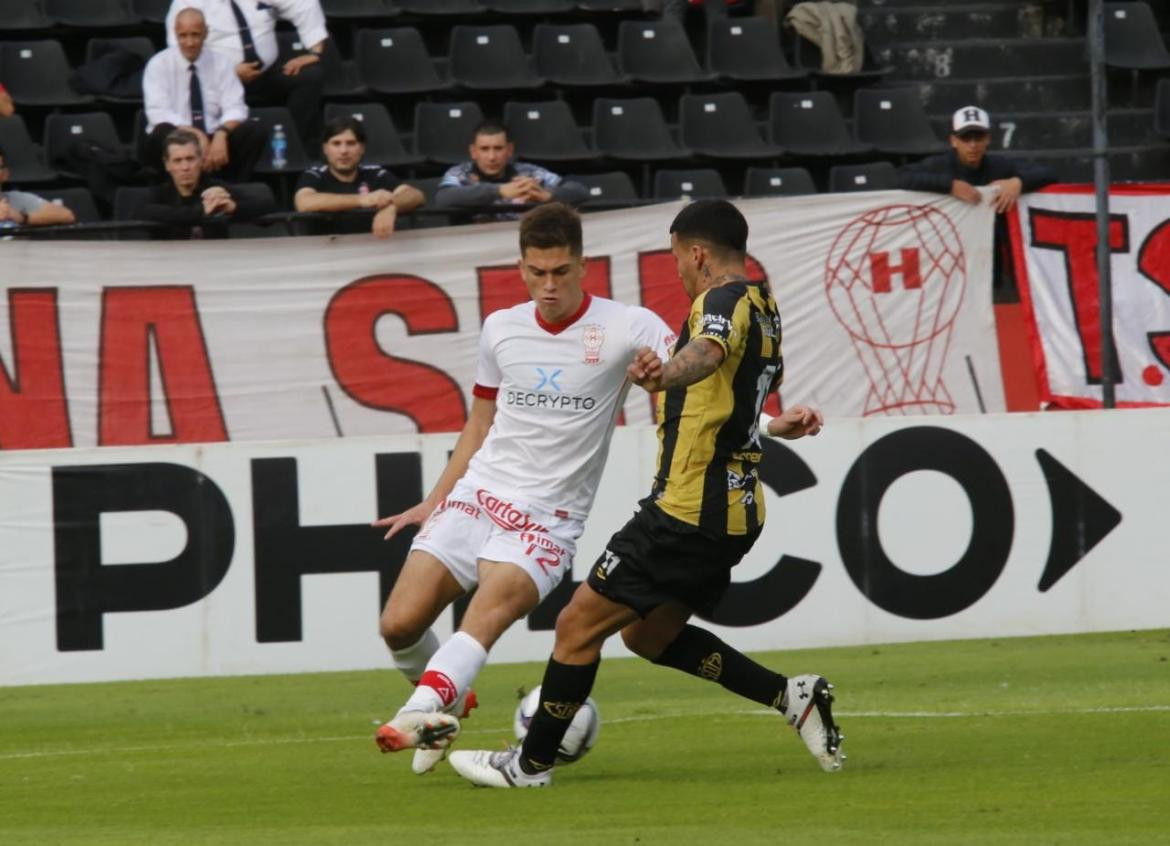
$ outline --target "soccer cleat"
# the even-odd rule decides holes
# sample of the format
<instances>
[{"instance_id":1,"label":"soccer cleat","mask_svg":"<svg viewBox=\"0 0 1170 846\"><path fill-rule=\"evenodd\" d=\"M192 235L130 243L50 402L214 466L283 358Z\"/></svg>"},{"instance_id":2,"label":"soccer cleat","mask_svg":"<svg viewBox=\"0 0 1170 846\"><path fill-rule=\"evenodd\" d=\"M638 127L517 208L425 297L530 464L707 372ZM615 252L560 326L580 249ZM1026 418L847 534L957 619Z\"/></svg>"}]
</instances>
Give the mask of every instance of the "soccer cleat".
<instances>
[{"instance_id":1,"label":"soccer cleat","mask_svg":"<svg viewBox=\"0 0 1170 846\"><path fill-rule=\"evenodd\" d=\"M434 769L447 755L447 749L416 748L412 760L412 770L415 774L422 775ZM478 707L477 697L473 689L469 689L443 711L456 715L461 721L469 716L472 709Z\"/></svg>"},{"instance_id":2,"label":"soccer cleat","mask_svg":"<svg viewBox=\"0 0 1170 846\"><path fill-rule=\"evenodd\" d=\"M794 727L823 770L832 772L840 769L845 756L841 752L842 736L832 717L831 708L834 698L831 692L832 687L824 677L811 674L805 674L788 679L785 695L780 709L787 722Z\"/></svg>"},{"instance_id":3,"label":"soccer cleat","mask_svg":"<svg viewBox=\"0 0 1170 846\"><path fill-rule=\"evenodd\" d=\"M512 747L506 750L495 752L484 750L461 750L452 752L449 758L451 765L457 773L477 786L502 788L519 787L544 787L551 784L552 769L533 775L526 774L519 766L520 747Z\"/></svg>"},{"instance_id":4,"label":"soccer cleat","mask_svg":"<svg viewBox=\"0 0 1170 846\"><path fill-rule=\"evenodd\" d=\"M378 729L375 739L382 752L396 752L408 748L441 750L446 748L458 735L460 728L459 719L453 715L440 712L404 711Z\"/></svg>"}]
</instances>

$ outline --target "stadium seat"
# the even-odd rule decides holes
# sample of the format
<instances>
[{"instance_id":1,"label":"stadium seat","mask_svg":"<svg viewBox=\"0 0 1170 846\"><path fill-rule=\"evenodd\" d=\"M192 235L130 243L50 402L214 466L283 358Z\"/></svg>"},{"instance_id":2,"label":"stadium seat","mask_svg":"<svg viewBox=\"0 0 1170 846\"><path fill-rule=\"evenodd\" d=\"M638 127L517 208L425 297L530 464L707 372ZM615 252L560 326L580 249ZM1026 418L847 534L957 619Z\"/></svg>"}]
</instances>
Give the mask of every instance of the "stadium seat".
<instances>
[{"instance_id":1,"label":"stadium seat","mask_svg":"<svg viewBox=\"0 0 1170 846\"><path fill-rule=\"evenodd\" d=\"M653 197L659 200L674 200L686 198L721 198L727 196L725 185L719 172L714 169L700 169L684 170L662 169L655 173Z\"/></svg>"},{"instance_id":2,"label":"stadium seat","mask_svg":"<svg viewBox=\"0 0 1170 846\"><path fill-rule=\"evenodd\" d=\"M559 14L574 11L576 6L575 0L483 0L483 4L487 10L498 13L522 15Z\"/></svg>"},{"instance_id":3,"label":"stadium seat","mask_svg":"<svg viewBox=\"0 0 1170 846\"><path fill-rule=\"evenodd\" d=\"M95 98L75 92L68 84L70 68L61 44L55 40L38 41L8 42L0 43L0 78L17 105L42 106L57 106L91 104Z\"/></svg>"},{"instance_id":4,"label":"stadium seat","mask_svg":"<svg viewBox=\"0 0 1170 846\"><path fill-rule=\"evenodd\" d=\"M69 208L74 213L77 223L95 223L104 220L98 210L93 196L87 188L81 187L59 187L38 189L35 193L47 200Z\"/></svg>"},{"instance_id":5,"label":"stadium seat","mask_svg":"<svg viewBox=\"0 0 1170 846\"><path fill-rule=\"evenodd\" d=\"M624 20L618 26L618 62L620 71L634 81L650 83L691 83L714 78L701 68L682 25L670 17L659 20Z\"/></svg>"},{"instance_id":6,"label":"stadium seat","mask_svg":"<svg viewBox=\"0 0 1170 846\"><path fill-rule=\"evenodd\" d=\"M170 0L132 0L132 7L135 14L144 21L159 24L165 23L166 16L170 7Z\"/></svg>"},{"instance_id":7,"label":"stadium seat","mask_svg":"<svg viewBox=\"0 0 1170 846\"><path fill-rule=\"evenodd\" d=\"M457 25L452 27L448 58L451 77L458 85L475 90L506 90L539 88L545 81L533 72L517 31L512 25Z\"/></svg>"},{"instance_id":8,"label":"stadium seat","mask_svg":"<svg viewBox=\"0 0 1170 846\"><path fill-rule=\"evenodd\" d=\"M113 50L123 50L134 54L140 57L145 61L149 61L158 50L150 38L143 36L121 37L110 37L101 36L90 38L86 45L85 61L89 62Z\"/></svg>"},{"instance_id":9,"label":"stadium seat","mask_svg":"<svg viewBox=\"0 0 1170 846\"><path fill-rule=\"evenodd\" d=\"M748 197L787 196L804 195L818 193L809 171L802 167L781 168L771 168L749 167L745 172L743 196Z\"/></svg>"},{"instance_id":10,"label":"stadium seat","mask_svg":"<svg viewBox=\"0 0 1170 846\"><path fill-rule=\"evenodd\" d=\"M419 31L411 26L398 28L358 31L355 49L355 59L360 80L372 90L386 94L423 93L438 91L451 86L441 77L429 55Z\"/></svg>"},{"instance_id":11,"label":"stadium seat","mask_svg":"<svg viewBox=\"0 0 1170 846\"><path fill-rule=\"evenodd\" d=\"M478 0L394 0L394 4L402 11L418 15L433 15L437 16L454 15L476 15L485 12L483 4Z\"/></svg>"},{"instance_id":12,"label":"stadium seat","mask_svg":"<svg viewBox=\"0 0 1170 846\"><path fill-rule=\"evenodd\" d=\"M80 28L99 27L123 27L140 23L140 18L131 7L130 0L42 0L46 14L53 20L66 25Z\"/></svg>"},{"instance_id":13,"label":"stadium seat","mask_svg":"<svg viewBox=\"0 0 1170 846\"><path fill-rule=\"evenodd\" d=\"M4 151L5 161L8 168L8 179L11 183L20 184L52 181L59 176L56 170L46 165L42 151L32 140L24 120L20 113L4 118L0 118L0 148Z\"/></svg>"},{"instance_id":14,"label":"stadium seat","mask_svg":"<svg viewBox=\"0 0 1170 846\"><path fill-rule=\"evenodd\" d=\"M688 158L691 153L676 144L672 138L658 101L649 97L623 99L597 98L594 103L593 120L594 145L601 154L620 160L649 161Z\"/></svg>"},{"instance_id":15,"label":"stadium seat","mask_svg":"<svg viewBox=\"0 0 1170 846\"><path fill-rule=\"evenodd\" d=\"M917 88L859 89L854 93L854 127L856 140L864 144L868 144L878 151L895 154L918 155L939 152L946 146L936 136L924 111Z\"/></svg>"},{"instance_id":16,"label":"stadium seat","mask_svg":"<svg viewBox=\"0 0 1170 846\"><path fill-rule=\"evenodd\" d=\"M67 151L72 142L80 140L91 142L111 152L126 152L126 147L119 137L113 120L110 115L104 112L86 112L88 113L51 114L46 117L44 125L43 136L46 158L52 167L60 167L67 159Z\"/></svg>"},{"instance_id":17,"label":"stadium seat","mask_svg":"<svg viewBox=\"0 0 1170 846\"><path fill-rule=\"evenodd\" d=\"M563 99L544 102L506 103L504 110L504 122L508 130L509 139L514 142L517 157L548 162L581 161L596 159L598 154L586 146L568 104Z\"/></svg>"},{"instance_id":18,"label":"stadium seat","mask_svg":"<svg viewBox=\"0 0 1170 846\"><path fill-rule=\"evenodd\" d=\"M616 72L606 51L599 30L591 23L574 24L537 24L533 31L533 71L550 82L562 86L604 86L621 84L627 80Z\"/></svg>"},{"instance_id":19,"label":"stadium seat","mask_svg":"<svg viewBox=\"0 0 1170 846\"><path fill-rule=\"evenodd\" d=\"M583 11L602 12L643 12L643 0L578 0L577 7Z\"/></svg>"},{"instance_id":20,"label":"stadium seat","mask_svg":"<svg viewBox=\"0 0 1170 846\"><path fill-rule=\"evenodd\" d=\"M744 81L799 79L808 76L805 70L792 67L788 62L781 48L780 34L776 25L763 17L736 17L711 20L708 26L707 55L707 67L710 72L726 79Z\"/></svg>"},{"instance_id":21,"label":"stadium seat","mask_svg":"<svg viewBox=\"0 0 1170 846\"><path fill-rule=\"evenodd\" d=\"M150 189L146 187L132 186L121 186L115 191L113 207L113 218L117 221L137 220L140 208L146 199Z\"/></svg>"},{"instance_id":22,"label":"stadium seat","mask_svg":"<svg viewBox=\"0 0 1170 846\"><path fill-rule=\"evenodd\" d=\"M485 119L478 104L471 102L445 103L429 103L421 102L416 105L414 121L415 146L416 152L432 162L449 165L469 160L469 150L474 130Z\"/></svg>"},{"instance_id":23,"label":"stadium seat","mask_svg":"<svg viewBox=\"0 0 1170 846\"><path fill-rule=\"evenodd\" d=\"M1170 78L1162 78L1158 83L1156 90L1154 112L1154 124L1155 132L1163 138L1170 139Z\"/></svg>"},{"instance_id":24,"label":"stadium seat","mask_svg":"<svg viewBox=\"0 0 1170 846\"><path fill-rule=\"evenodd\" d=\"M415 178L413 177L404 181L417 189L423 194L427 204L432 203L442 177Z\"/></svg>"},{"instance_id":25,"label":"stadium seat","mask_svg":"<svg viewBox=\"0 0 1170 846\"><path fill-rule=\"evenodd\" d=\"M322 9L328 19L357 18L385 18L397 15L400 11L394 3L389 0L321 0Z\"/></svg>"},{"instance_id":26,"label":"stadium seat","mask_svg":"<svg viewBox=\"0 0 1170 846\"><path fill-rule=\"evenodd\" d=\"M326 43L321 62L324 75L324 97L353 97L368 94L368 89L361 80L355 62L343 60L332 37ZM276 33L279 50L279 61L284 62L296 56L307 52L296 31L280 30Z\"/></svg>"},{"instance_id":27,"label":"stadium seat","mask_svg":"<svg viewBox=\"0 0 1170 846\"><path fill-rule=\"evenodd\" d=\"M1160 33L1158 22L1150 6L1145 2L1114 2L1105 5L1105 63L1112 67L1136 70L1170 69L1170 54Z\"/></svg>"},{"instance_id":28,"label":"stadium seat","mask_svg":"<svg viewBox=\"0 0 1170 846\"><path fill-rule=\"evenodd\" d=\"M632 204L641 202L633 182L627 173L620 171L611 172L567 175L566 180L580 183L588 189L589 198L583 205L587 207L594 205L613 205Z\"/></svg>"},{"instance_id":29,"label":"stadium seat","mask_svg":"<svg viewBox=\"0 0 1170 846\"><path fill-rule=\"evenodd\" d=\"M894 71L894 66L879 64L875 59L868 43L863 48L863 63L860 70L852 72L840 72L828 73L822 70L822 55L818 45L802 37L796 37L794 55L797 68L807 70L813 77L818 79L843 81L853 84L874 84L881 81L884 77Z\"/></svg>"},{"instance_id":30,"label":"stadium seat","mask_svg":"<svg viewBox=\"0 0 1170 846\"><path fill-rule=\"evenodd\" d=\"M774 92L770 98L769 112L770 140L790 153L803 156L842 156L870 152L872 146L856 142L849 132L834 95L827 91L805 92Z\"/></svg>"},{"instance_id":31,"label":"stadium seat","mask_svg":"<svg viewBox=\"0 0 1170 846\"><path fill-rule=\"evenodd\" d=\"M295 130L295 125L290 111L285 107L250 108L250 119L258 121L265 129L270 138L276 125L281 125L287 138L286 164L280 168L273 166L271 145L267 147L256 168L256 172L265 174L282 173L299 173L307 168L310 162L299 135Z\"/></svg>"},{"instance_id":32,"label":"stadium seat","mask_svg":"<svg viewBox=\"0 0 1170 846\"><path fill-rule=\"evenodd\" d=\"M366 103L332 103L325 106L324 119L328 121L340 115L351 115L361 122L367 136L365 154L365 161L372 164L376 163L391 167L417 164L423 161L422 157L409 153L405 148L389 113L382 103L370 102Z\"/></svg>"},{"instance_id":33,"label":"stadium seat","mask_svg":"<svg viewBox=\"0 0 1170 846\"><path fill-rule=\"evenodd\" d=\"M52 26L52 21L44 12L41 0L24 0L24 2L0 2L0 33L28 30L44 29Z\"/></svg>"},{"instance_id":34,"label":"stadium seat","mask_svg":"<svg viewBox=\"0 0 1170 846\"><path fill-rule=\"evenodd\" d=\"M747 101L742 94L733 91L727 93L682 95L679 106L681 143L695 153L715 158L730 159L757 159L778 157L783 152L779 147L763 140L753 118Z\"/></svg>"},{"instance_id":35,"label":"stadium seat","mask_svg":"<svg viewBox=\"0 0 1170 846\"><path fill-rule=\"evenodd\" d=\"M898 187L897 170L891 162L882 161L855 165L836 165L829 169L829 191L836 192L870 191L894 189Z\"/></svg>"}]
</instances>

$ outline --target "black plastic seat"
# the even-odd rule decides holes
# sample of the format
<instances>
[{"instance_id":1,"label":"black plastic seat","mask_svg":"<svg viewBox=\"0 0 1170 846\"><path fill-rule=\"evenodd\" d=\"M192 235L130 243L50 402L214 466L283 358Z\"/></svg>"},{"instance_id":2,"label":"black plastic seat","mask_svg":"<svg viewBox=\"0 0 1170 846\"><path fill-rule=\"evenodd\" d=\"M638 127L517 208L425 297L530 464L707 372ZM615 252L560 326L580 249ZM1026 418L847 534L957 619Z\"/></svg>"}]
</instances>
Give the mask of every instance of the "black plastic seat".
<instances>
[{"instance_id":1,"label":"black plastic seat","mask_svg":"<svg viewBox=\"0 0 1170 846\"><path fill-rule=\"evenodd\" d=\"M385 18L399 14L399 10L394 3L384 0L321 0L321 6L326 18Z\"/></svg>"},{"instance_id":2,"label":"black plastic seat","mask_svg":"<svg viewBox=\"0 0 1170 846\"><path fill-rule=\"evenodd\" d=\"M97 208L93 195L86 187L57 187L38 189L35 193L44 199L66 207L74 213L76 223L100 223L103 219Z\"/></svg>"},{"instance_id":3,"label":"black plastic seat","mask_svg":"<svg viewBox=\"0 0 1170 846\"><path fill-rule=\"evenodd\" d=\"M856 140L881 152L911 155L929 154L941 151L945 145L935 134L926 115L917 88L859 89L854 93L854 127Z\"/></svg>"},{"instance_id":4,"label":"black plastic seat","mask_svg":"<svg viewBox=\"0 0 1170 846\"><path fill-rule=\"evenodd\" d=\"M707 67L710 72L723 78L742 81L769 81L805 78L807 71L790 66L781 48L780 34L776 25L763 17L737 17L711 20L708 26Z\"/></svg>"},{"instance_id":5,"label":"black plastic seat","mask_svg":"<svg viewBox=\"0 0 1170 846\"><path fill-rule=\"evenodd\" d=\"M604 205L609 206L619 206L625 204L635 204L641 201L630 175L622 171L599 173L577 174L565 176L566 181L581 183L587 188L589 199L584 202L583 207Z\"/></svg>"},{"instance_id":6,"label":"black plastic seat","mask_svg":"<svg viewBox=\"0 0 1170 846\"><path fill-rule=\"evenodd\" d=\"M475 90L497 90L530 89L541 87L545 81L532 71L517 31L513 26L505 24L484 26L460 25L452 26L448 58L451 77L458 85Z\"/></svg>"},{"instance_id":7,"label":"black plastic seat","mask_svg":"<svg viewBox=\"0 0 1170 846\"><path fill-rule=\"evenodd\" d=\"M752 116L747 100L737 91L716 94L682 95L679 106L681 143L695 153L715 158L740 159L775 158L783 153L781 148L763 140Z\"/></svg>"},{"instance_id":8,"label":"black plastic seat","mask_svg":"<svg viewBox=\"0 0 1170 846\"><path fill-rule=\"evenodd\" d=\"M685 170L663 169L657 171L654 178L653 198L661 200L674 200L686 198L721 198L727 196L726 188L719 171L712 169L695 169Z\"/></svg>"},{"instance_id":9,"label":"black plastic seat","mask_svg":"<svg viewBox=\"0 0 1170 846\"><path fill-rule=\"evenodd\" d=\"M132 7L135 15L144 21L152 23L164 23L171 4L170 0L132 0Z\"/></svg>"},{"instance_id":10,"label":"black plastic seat","mask_svg":"<svg viewBox=\"0 0 1170 846\"><path fill-rule=\"evenodd\" d=\"M594 103L593 119L594 147L604 155L620 160L643 161L669 160L689 157L690 152L676 144L672 137L658 101L650 97L617 99L597 98Z\"/></svg>"},{"instance_id":11,"label":"black plastic seat","mask_svg":"<svg viewBox=\"0 0 1170 846\"><path fill-rule=\"evenodd\" d=\"M560 14L574 11L576 6L575 0L483 0L483 4L488 11L504 14L527 15L554 14Z\"/></svg>"},{"instance_id":12,"label":"black plastic seat","mask_svg":"<svg viewBox=\"0 0 1170 846\"><path fill-rule=\"evenodd\" d=\"M1145 2L1111 2L1104 6L1105 63L1112 67L1136 70L1170 69L1170 54L1159 32L1159 24L1150 6Z\"/></svg>"},{"instance_id":13,"label":"black plastic seat","mask_svg":"<svg viewBox=\"0 0 1170 846\"><path fill-rule=\"evenodd\" d=\"M321 61L324 78L324 97L352 97L368 94L367 86L361 81L355 62L343 60L331 36L326 42ZM282 64L290 59L308 52L296 31L280 30L276 32L279 60Z\"/></svg>"},{"instance_id":14,"label":"black plastic seat","mask_svg":"<svg viewBox=\"0 0 1170 846\"><path fill-rule=\"evenodd\" d=\"M478 104L473 102L445 103L429 103L421 102L416 105L414 121L415 147L417 153L432 162L449 165L469 160L469 148L472 142L474 130L485 119Z\"/></svg>"},{"instance_id":15,"label":"black plastic seat","mask_svg":"<svg viewBox=\"0 0 1170 846\"><path fill-rule=\"evenodd\" d=\"M114 50L123 50L141 57L144 61L148 61L159 51L150 38L144 36L116 37L99 36L99 37L90 38L86 45L85 61L89 62Z\"/></svg>"},{"instance_id":16,"label":"black plastic seat","mask_svg":"<svg viewBox=\"0 0 1170 846\"><path fill-rule=\"evenodd\" d=\"M507 127L509 139L514 142L517 156L526 159L555 162L593 160L599 155L586 145L568 104L563 99L544 102L527 103L509 102L504 107L504 122Z\"/></svg>"},{"instance_id":17,"label":"black plastic seat","mask_svg":"<svg viewBox=\"0 0 1170 846\"><path fill-rule=\"evenodd\" d=\"M829 169L829 191L834 192L851 192L885 190L898 188L897 168L889 162L882 161L853 165L836 165Z\"/></svg>"},{"instance_id":18,"label":"black plastic seat","mask_svg":"<svg viewBox=\"0 0 1170 846\"><path fill-rule=\"evenodd\" d=\"M150 192L151 188L136 186L120 186L115 190L113 206L113 220L120 221L139 220L140 209Z\"/></svg>"},{"instance_id":19,"label":"black plastic seat","mask_svg":"<svg viewBox=\"0 0 1170 846\"><path fill-rule=\"evenodd\" d=\"M449 88L449 83L441 77L427 50L419 31L411 26L387 29L359 30L356 37L355 58L360 80L372 90L386 94L425 93Z\"/></svg>"},{"instance_id":20,"label":"black plastic seat","mask_svg":"<svg viewBox=\"0 0 1170 846\"><path fill-rule=\"evenodd\" d=\"M341 115L351 116L360 121L366 134L365 153L364 161L392 167L417 164L423 161L423 157L408 153L390 115L383 103L370 102L366 103L333 103L325 105L324 118L326 122Z\"/></svg>"},{"instance_id":21,"label":"black plastic seat","mask_svg":"<svg viewBox=\"0 0 1170 846\"><path fill-rule=\"evenodd\" d=\"M653 21L624 20L618 26L618 62L620 71L634 81L653 83L679 84L708 80L714 78L701 68L682 25L671 17Z\"/></svg>"},{"instance_id":22,"label":"black plastic seat","mask_svg":"<svg viewBox=\"0 0 1170 846\"><path fill-rule=\"evenodd\" d=\"M131 6L130 0L42 0L46 14L52 19L65 25L84 28L93 27L119 27L135 25L141 20Z\"/></svg>"},{"instance_id":23,"label":"black plastic seat","mask_svg":"<svg viewBox=\"0 0 1170 846\"><path fill-rule=\"evenodd\" d=\"M626 79L617 73L606 51L599 30L591 23L573 24L539 24L534 28L532 61L534 71L549 82L563 86L604 86L625 83Z\"/></svg>"},{"instance_id":24,"label":"black plastic seat","mask_svg":"<svg viewBox=\"0 0 1170 846\"><path fill-rule=\"evenodd\" d=\"M104 112L89 112L85 113L53 114L46 116L43 133L46 159L51 166L60 167L67 159L66 154L70 144L75 141L85 141L93 143L111 152L122 152L127 149L119 137L113 120L110 115Z\"/></svg>"},{"instance_id":25,"label":"black plastic seat","mask_svg":"<svg viewBox=\"0 0 1170 846\"><path fill-rule=\"evenodd\" d=\"M270 139L276 126L281 126L287 140L286 155L286 164L282 167L276 167L272 161L272 146L268 144L255 169L257 173L298 173L306 169L310 163L290 111L285 107L250 108L250 119L258 121L264 128Z\"/></svg>"},{"instance_id":26,"label":"black plastic seat","mask_svg":"<svg viewBox=\"0 0 1170 846\"><path fill-rule=\"evenodd\" d=\"M806 92L775 92L770 96L769 111L770 140L788 152L803 156L843 156L872 152L872 146L855 141L849 131L834 95L827 91Z\"/></svg>"},{"instance_id":27,"label":"black plastic seat","mask_svg":"<svg viewBox=\"0 0 1170 846\"><path fill-rule=\"evenodd\" d=\"M1162 78L1157 84L1154 109L1154 127L1157 134L1164 138L1170 139L1170 78Z\"/></svg>"},{"instance_id":28,"label":"black plastic seat","mask_svg":"<svg viewBox=\"0 0 1170 846\"><path fill-rule=\"evenodd\" d=\"M643 0L578 0L577 7L583 11L604 12L643 12Z\"/></svg>"},{"instance_id":29,"label":"black plastic seat","mask_svg":"<svg viewBox=\"0 0 1170 846\"><path fill-rule=\"evenodd\" d=\"M811 175L807 169L799 167L773 168L749 167L745 171L743 196L748 197L787 196L805 195L817 193L817 189Z\"/></svg>"},{"instance_id":30,"label":"black plastic seat","mask_svg":"<svg viewBox=\"0 0 1170 846\"><path fill-rule=\"evenodd\" d=\"M394 0L394 5L404 12L419 15L432 15L436 16L455 15L474 15L481 14L486 10L480 0Z\"/></svg>"},{"instance_id":31,"label":"black plastic seat","mask_svg":"<svg viewBox=\"0 0 1170 846\"><path fill-rule=\"evenodd\" d=\"M55 40L8 42L0 43L0 78L17 105L47 106L88 104L95 101L91 96L77 93L68 84L70 68L61 44Z\"/></svg>"},{"instance_id":32,"label":"black plastic seat","mask_svg":"<svg viewBox=\"0 0 1170 846\"><path fill-rule=\"evenodd\" d=\"M52 21L44 12L41 0L23 0L19 2L0 2L0 33L28 30L44 29L52 26Z\"/></svg>"},{"instance_id":33,"label":"black plastic seat","mask_svg":"<svg viewBox=\"0 0 1170 846\"><path fill-rule=\"evenodd\" d=\"M42 151L32 140L22 115L16 114L5 118L0 117L0 149L4 151L5 161L9 171L7 179L16 184L52 181L58 177L57 171L46 165Z\"/></svg>"}]
</instances>

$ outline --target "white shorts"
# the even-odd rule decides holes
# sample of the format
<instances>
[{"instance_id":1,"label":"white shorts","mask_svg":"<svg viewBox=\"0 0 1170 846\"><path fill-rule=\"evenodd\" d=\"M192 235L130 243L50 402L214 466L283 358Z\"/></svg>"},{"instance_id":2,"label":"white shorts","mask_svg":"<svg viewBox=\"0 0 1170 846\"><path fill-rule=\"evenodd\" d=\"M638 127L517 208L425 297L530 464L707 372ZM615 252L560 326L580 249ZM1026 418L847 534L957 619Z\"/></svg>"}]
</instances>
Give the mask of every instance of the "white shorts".
<instances>
[{"instance_id":1,"label":"white shorts","mask_svg":"<svg viewBox=\"0 0 1170 846\"><path fill-rule=\"evenodd\" d=\"M477 561L481 559L516 564L532 578L542 601L572 569L577 540L583 532L583 521L555 515L514 500L499 497L486 490L460 480L442 504L434 511L415 536L410 549L420 549L436 557L451 573L464 590L469 590L478 583Z\"/></svg>"}]
</instances>

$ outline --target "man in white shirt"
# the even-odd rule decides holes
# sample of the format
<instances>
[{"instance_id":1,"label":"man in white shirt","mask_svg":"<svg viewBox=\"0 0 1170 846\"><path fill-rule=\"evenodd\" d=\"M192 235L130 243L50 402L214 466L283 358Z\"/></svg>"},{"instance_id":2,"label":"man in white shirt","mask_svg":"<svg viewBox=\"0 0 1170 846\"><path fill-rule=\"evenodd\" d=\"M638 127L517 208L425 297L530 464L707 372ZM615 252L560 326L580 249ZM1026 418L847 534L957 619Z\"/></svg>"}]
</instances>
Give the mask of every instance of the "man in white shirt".
<instances>
[{"instance_id":1,"label":"man in white shirt","mask_svg":"<svg viewBox=\"0 0 1170 846\"><path fill-rule=\"evenodd\" d=\"M247 101L253 105L287 105L303 141L311 145L321 134L321 101L324 78L322 59L328 34L319 0L173 0L166 21L170 47L176 44L173 32L174 18L185 8L196 8L204 13L209 31L207 47L230 61L245 90ZM300 42L306 46L307 53L280 64L276 25L281 18L295 25Z\"/></svg>"},{"instance_id":2,"label":"man in white shirt","mask_svg":"<svg viewBox=\"0 0 1170 846\"><path fill-rule=\"evenodd\" d=\"M199 138L204 172L218 173L228 180L246 182L263 152L267 137L264 127L249 120L243 89L230 62L204 46L208 33L204 14L195 8L185 8L176 15L173 24L174 45L156 54L146 65L143 82L147 134L142 146L142 162L149 167L159 169L166 137L177 128L187 130Z\"/></svg>"},{"instance_id":3,"label":"man in white shirt","mask_svg":"<svg viewBox=\"0 0 1170 846\"><path fill-rule=\"evenodd\" d=\"M520 271L532 300L488 315L482 330L471 412L444 471L425 501L406 511L374 522L391 536L410 526L421 525L382 614L381 631L397 666L417 687L397 716L378 730L376 740L384 752L415 748L414 772L426 772L439 761L458 728L458 718L476 705L470 685L486 660L488 650L513 622L529 614L571 570L575 548L596 492L616 420L628 390L626 367L641 346L666 354L675 336L659 317L647 309L592 296L581 288L585 272L580 216L562 203L549 203L526 214L520 224ZM441 647L430 627L448 604L478 585L456 633Z\"/></svg>"}]
</instances>

